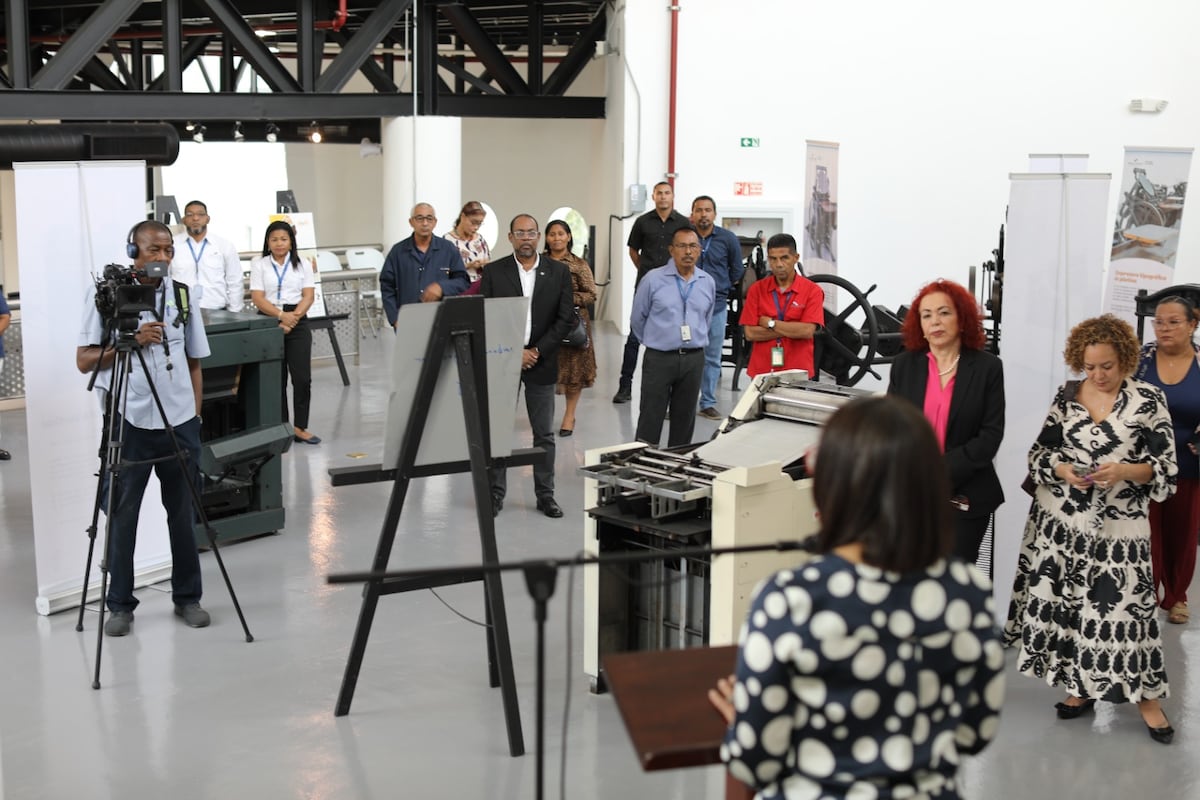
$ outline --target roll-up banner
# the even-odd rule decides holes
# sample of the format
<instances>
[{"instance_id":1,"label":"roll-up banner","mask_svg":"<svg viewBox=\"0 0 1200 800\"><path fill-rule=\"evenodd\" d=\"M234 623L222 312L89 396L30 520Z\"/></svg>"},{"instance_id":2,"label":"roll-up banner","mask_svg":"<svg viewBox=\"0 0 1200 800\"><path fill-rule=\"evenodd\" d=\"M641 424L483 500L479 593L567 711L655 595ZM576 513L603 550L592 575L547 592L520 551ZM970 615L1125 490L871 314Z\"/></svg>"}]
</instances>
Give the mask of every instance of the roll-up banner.
<instances>
[{"instance_id":1,"label":"roll-up banner","mask_svg":"<svg viewBox=\"0 0 1200 800\"><path fill-rule=\"evenodd\" d=\"M1138 291L1143 289L1151 294L1176 282L1174 273L1193 148L1126 147L1122 170L1122 182L1112 234L1110 266L1105 287L1104 308L1136 325L1135 304Z\"/></svg>"},{"instance_id":2,"label":"roll-up banner","mask_svg":"<svg viewBox=\"0 0 1200 800\"><path fill-rule=\"evenodd\" d=\"M808 140L806 160L806 186L809 192L805 202L804 221L803 267L807 274L837 274L837 236L838 168L839 143Z\"/></svg>"}]
</instances>

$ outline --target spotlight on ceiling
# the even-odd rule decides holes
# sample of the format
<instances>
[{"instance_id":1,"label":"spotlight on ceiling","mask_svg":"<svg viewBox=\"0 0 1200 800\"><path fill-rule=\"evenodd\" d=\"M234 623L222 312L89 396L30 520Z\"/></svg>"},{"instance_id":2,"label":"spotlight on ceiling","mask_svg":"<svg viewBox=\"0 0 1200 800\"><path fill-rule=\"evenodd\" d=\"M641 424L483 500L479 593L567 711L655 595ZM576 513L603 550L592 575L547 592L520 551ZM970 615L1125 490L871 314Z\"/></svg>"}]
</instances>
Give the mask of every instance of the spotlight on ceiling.
<instances>
[{"instance_id":1,"label":"spotlight on ceiling","mask_svg":"<svg viewBox=\"0 0 1200 800\"><path fill-rule=\"evenodd\" d=\"M196 143L203 143L205 140L206 126L200 125L194 128L192 139Z\"/></svg>"},{"instance_id":2,"label":"spotlight on ceiling","mask_svg":"<svg viewBox=\"0 0 1200 800\"><path fill-rule=\"evenodd\" d=\"M266 127L266 142L273 143L277 142L279 134L279 128L273 123L268 123Z\"/></svg>"},{"instance_id":3,"label":"spotlight on ceiling","mask_svg":"<svg viewBox=\"0 0 1200 800\"><path fill-rule=\"evenodd\" d=\"M189 120L185 126L186 131L191 132L196 128L195 123Z\"/></svg>"},{"instance_id":4,"label":"spotlight on ceiling","mask_svg":"<svg viewBox=\"0 0 1200 800\"><path fill-rule=\"evenodd\" d=\"M321 143L324 138L322 129L319 123L314 120L310 125L308 139L313 143Z\"/></svg>"},{"instance_id":5,"label":"spotlight on ceiling","mask_svg":"<svg viewBox=\"0 0 1200 800\"><path fill-rule=\"evenodd\" d=\"M243 142L246 138L242 129L242 125L240 121L235 121L233 129L233 142Z\"/></svg>"}]
</instances>

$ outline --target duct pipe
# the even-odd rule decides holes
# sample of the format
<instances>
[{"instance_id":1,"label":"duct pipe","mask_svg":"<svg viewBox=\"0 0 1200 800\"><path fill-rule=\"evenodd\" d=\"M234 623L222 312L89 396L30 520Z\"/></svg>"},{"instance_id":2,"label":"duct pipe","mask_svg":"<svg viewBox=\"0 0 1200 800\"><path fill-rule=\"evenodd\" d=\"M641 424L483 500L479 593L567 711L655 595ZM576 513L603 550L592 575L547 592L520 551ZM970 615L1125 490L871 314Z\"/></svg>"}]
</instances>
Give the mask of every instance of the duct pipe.
<instances>
[{"instance_id":1,"label":"duct pipe","mask_svg":"<svg viewBox=\"0 0 1200 800\"><path fill-rule=\"evenodd\" d=\"M64 123L41 125L0 125L0 168L9 169L16 162L34 162L142 160L149 166L164 166L172 164L179 156L179 134L173 126L163 123Z\"/></svg>"}]
</instances>

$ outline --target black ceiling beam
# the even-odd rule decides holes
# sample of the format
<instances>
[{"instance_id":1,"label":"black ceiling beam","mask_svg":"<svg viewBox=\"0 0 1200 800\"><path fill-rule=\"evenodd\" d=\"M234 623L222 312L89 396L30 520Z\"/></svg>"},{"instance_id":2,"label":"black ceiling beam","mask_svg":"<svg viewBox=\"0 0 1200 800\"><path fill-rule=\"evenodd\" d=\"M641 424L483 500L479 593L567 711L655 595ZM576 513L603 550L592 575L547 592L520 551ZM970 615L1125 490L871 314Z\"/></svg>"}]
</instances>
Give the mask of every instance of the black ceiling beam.
<instances>
[{"instance_id":1,"label":"black ceiling beam","mask_svg":"<svg viewBox=\"0 0 1200 800\"><path fill-rule=\"evenodd\" d=\"M183 86L182 74L185 66L182 60L183 45L181 0L162 0L161 5L162 37L164 89L168 91L182 91Z\"/></svg>"},{"instance_id":2,"label":"black ceiling beam","mask_svg":"<svg viewBox=\"0 0 1200 800\"><path fill-rule=\"evenodd\" d=\"M437 51L439 42L436 0L420 0L421 5L415 19L415 29L413 33L413 89L417 94L417 113L421 115L438 115Z\"/></svg>"},{"instance_id":3,"label":"black ceiling beam","mask_svg":"<svg viewBox=\"0 0 1200 800\"><path fill-rule=\"evenodd\" d=\"M542 94L543 72L543 9L541 0L529 0L527 13L528 21L526 78L530 93L537 95Z\"/></svg>"},{"instance_id":4,"label":"black ceiling beam","mask_svg":"<svg viewBox=\"0 0 1200 800\"><path fill-rule=\"evenodd\" d=\"M107 91L125 91L128 87L115 75L109 70L108 66L97 57L93 55L80 70L79 74L94 86Z\"/></svg>"},{"instance_id":5,"label":"black ceiling beam","mask_svg":"<svg viewBox=\"0 0 1200 800\"><path fill-rule=\"evenodd\" d=\"M83 23L32 79L31 88L39 91L62 89L71 82L89 60L97 53L133 12L142 5L141 0L105 0Z\"/></svg>"},{"instance_id":6,"label":"black ceiling beam","mask_svg":"<svg viewBox=\"0 0 1200 800\"><path fill-rule=\"evenodd\" d=\"M25 0L4 0L7 66L9 85L19 89L29 89L31 76L27 6Z\"/></svg>"},{"instance_id":7,"label":"black ceiling beam","mask_svg":"<svg viewBox=\"0 0 1200 800\"><path fill-rule=\"evenodd\" d=\"M194 0L197 4L207 12L217 26L236 43L244 58L251 66L275 92L300 92L300 85L256 34L237 10L227 0Z\"/></svg>"},{"instance_id":8,"label":"black ceiling beam","mask_svg":"<svg viewBox=\"0 0 1200 800\"><path fill-rule=\"evenodd\" d=\"M510 95L530 95L529 87L496 44L466 7L454 5L439 7L440 12L450 23L458 35L472 50L491 74L501 89Z\"/></svg>"},{"instance_id":9,"label":"black ceiling beam","mask_svg":"<svg viewBox=\"0 0 1200 800\"><path fill-rule=\"evenodd\" d=\"M390 75L377 64L372 56L368 55L366 59L358 65L358 68L372 85L377 92L384 93L395 93L399 90ZM343 33L330 30L327 37L344 49L347 38ZM321 81L325 78L324 73L318 81L318 91L325 91L320 89ZM333 92L340 91L340 88L327 90ZM327 69L325 74L329 74Z\"/></svg>"},{"instance_id":10,"label":"black ceiling beam","mask_svg":"<svg viewBox=\"0 0 1200 800\"><path fill-rule=\"evenodd\" d=\"M131 90L140 90L141 87L133 82L132 76L123 54L116 40L110 39L107 45L107 49L112 61L117 67L124 82L126 87Z\"/></svg>"},{"instance_id":11,"label":"black ceiling beam","mask_svg":"<svg viewBox=\"0 0 1200 800\"><path fill-rule=\"evenodd\" d=\"M340 92L365 62L372 59L374 49L410 6L411 0L383 0L359 27L357 32L343 44L341 51L321 73L317 80L316 91L324 93Z\"/></svg>"},{"instance_id":12,"label":"black ceiling beam","mask_svg":"<svg viewBox=\"0 0 1200 800\"><path fill-rule=\"evenodd\" d=\"M312 1L304 0L297 0L297 20L298 28L296 34L297 62L297 74L302 91L309 92L314 90L320 66L320 59L317 50L317 38L315 34L315 12Z\"/></svg>"},{"instance_id":13,"label":"black ceiling beam","mask_svg":"<svg viewBox=\"0 0 1200 800\"><path fill-rule=\"evenodd\" d=\"M181 70L186 69L194 60L205 52L213 37L209 36L201 36L188 39L180 55ZM160 74L147 85L145 90L153 92L163 91L167 77L165 72ZM140 44L135 40L134 45Z\"/></svg>"},{"instance_id":14,"label":"black ceiling beam","mask_svg":"<svg viewBox=\"0 0 1200 800\"><path fill-rule=\"evenodd\" d=\"M485 94L501 94L499 90L493 86L484 78L475 76L454 60L444 56L437 56L438 65L450 72L460 81L469 84L474 88ZM454 92L459 95L466 92Z\"/></svg>"},{"instance_id":15,"label":"black ceiling beam","mask_svg":"<svg viewBox=\"0 0 1200 800\"><path fill-rule=\"evenodd\" d=\"M210 121L293 119L344 119L412 116L412 94L321 94L253 93L131 92L0 90L0 119L70 119L78 121L142 121L179 120ZM603 118L605 109L605 97L461 96L444 94L438 97L440 114L451 116L503 118Z\"/></svg>"},{"instance_id":16,"label":"black ceiling beam","mask_svg":"<svg viewBox=\"0 0 1200 800\"><path fill-rule=\"evenodd\" d=\"M603 7L586 29L582 31L576 41L546 81L542 91L547 95L558 96L564 94L590 61L595 53L595 46L604 34L606 27L606 15Z\"/></svg>"},{"instance_id":17,"label":"black ceiling beam","mask_svg":"<svg viewBox=\"0 0 1200 800\"><path fill-rule=\"evenodd\" d=\"M501 118L603 118L605 114L605 97L545 97L499 95L476 95L464 96L451 94L438 97L439 114L447 116Z\"/></svg>"}]
</instances>

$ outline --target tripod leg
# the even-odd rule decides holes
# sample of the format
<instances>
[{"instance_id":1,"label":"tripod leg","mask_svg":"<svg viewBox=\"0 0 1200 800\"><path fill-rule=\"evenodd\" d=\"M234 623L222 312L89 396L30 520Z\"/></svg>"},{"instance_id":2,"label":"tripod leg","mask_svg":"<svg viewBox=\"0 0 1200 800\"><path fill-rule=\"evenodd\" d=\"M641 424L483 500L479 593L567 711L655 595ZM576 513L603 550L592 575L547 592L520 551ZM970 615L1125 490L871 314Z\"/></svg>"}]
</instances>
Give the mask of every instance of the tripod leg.
<instances>
[{"instance_id":1,"label":"tripod leg","mask_svg":"<svg viewBox=\"0 0 1200 800\"><path fill-rule=\"evenodd\" d=\"M156 407L172 445L180 469L185 477L185 482L191 494L193 508L205 531L216 561L242 627L247 642L253 642L253 637L249 629L216 542L216 535L203 508L201 496L197 487L198 477L194 470L197 466L190 463L179 443L173 427L169 421L154 382L149 379L148 384ZM137 353L144 374L151 375L143 355L139 349Z\"/></svg>"}]
</instances>

